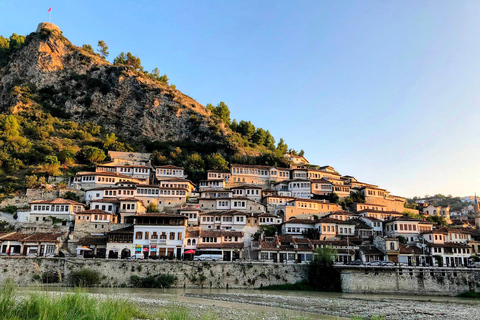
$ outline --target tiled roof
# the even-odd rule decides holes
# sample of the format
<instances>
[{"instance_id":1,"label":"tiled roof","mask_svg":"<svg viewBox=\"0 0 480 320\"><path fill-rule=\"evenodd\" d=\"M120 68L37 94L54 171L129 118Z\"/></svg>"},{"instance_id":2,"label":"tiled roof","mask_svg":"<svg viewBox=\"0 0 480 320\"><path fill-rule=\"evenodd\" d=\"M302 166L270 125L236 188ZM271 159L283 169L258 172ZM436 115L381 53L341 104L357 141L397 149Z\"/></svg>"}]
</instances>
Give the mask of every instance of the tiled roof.
<instances>
[{"instance_id":1,"label":"tiled roof","mask_svg":"<svg viewBox=\"0 0 480 320\"><path fill-rule=\"evenodd\" d=\"M200 233L200 231L198 230L187 230L186 233L185 237L188 238L198 238Z\"/></svg>"},{"instance_id":2,"label":"tiled roof","mask_svg":"<svg viewBox=\"0 0 480 320\"><path fill-rule=\"evenodd\" d=\"M197 249L208 249L212 248L213 249L242 249L244 248L244 244L243 242L237 243L239 242L230 242L232 243L227 242L225 243L205 243L199 244L197 245Z\"/></svg>"},{"instance_id":3,"label":"tiled roof","mask_svg":"<svg viewBox=\"0 0 480 320\"><path fill-rule=\"evenodd\" d=\"M284 224L292 223L299 224L315 224L320 221L319 220L307 219L303 219L293 218L286 221L285 220Z\"/></svg>"},{"instance_id":4,"label":"tiled roof","mask_svg":"<svg viewBox=\"0 0 480 320\"><path fill-rule=\"evenodd\" d=\"M84 204L71 200L61 198L57 198L53 200L35 200L29 203L32 204L62 204L75 205L79 205L84 206Z\"/></svg>"},{"instance_id":5,"label":"tiled roof","mask_svg":"<svg viewBox=\"0 0 480 320\"><path fill-rule=\"evenodd\" d=\"M81 246L100 245L106 245L107 241L108 238L104 236L88 236L78 240L77 244Z\"/></svg>"},{"instance_id":6,"label":"tiled roof","mask_svg":"<svg viewBox=\"0 0 480 320\"><path fill-rule=\"evenodd\" d=\"M121 178L125 178L132 179L132 177L130 176L120 174L113 172L80 172L75 175L77 176L84 176L88 175L103 176L109 176ZM94 183L97 181L86 181L86 183Z\"/></svg>"},{"instance_id":7,"label":"tiled roof","mask_svg":"<svg viewBox=\"0 0 480 320\"><path fill-rule=\"evenodd\" d=\"M164 165L160 166L157 166L154 168L158 169L156 168L171 169L183 169L181 170L185 169L183 167L179 167L172 165Z\"/></svg>"},{"instance_id":8,"label":"tiled roof","mask_svg":"<svg viewBox=\"0 0 480 320\"><path fill-rule=\"evenodd\" d=\"M373 246L360 246L359 249L362 252L367 255L383 255L383 253L377 248Z\"/></svg>"},{"instance_id":9,"label":"tiled roof","mask_svg":"<svg viewBox=\"0 0 480 320\"><path fill-rule=\"evenodd\" d=\"M129 234L129 233L133 234L134 230L134 225L123 228L108 232L106 233L109 234Z\"/></svg>"},{"instance_id":10,"label":"tiled roof","mask_svg":"<svg viewBox=\"0 0 480 320\"><path fill-rule=\"evenodd\" d=\"M245 234L241 231L217 230L219 231L213 230L214 231L206 230L201 230L200 233L200 237L226 237L224 236L233 237L243 237L244 235Z\"/></svg>"},{"instance_id":11,"label":"tiled roof","mask_svg":"<svg viewBox=\"0 0 480 320\"><path fill-rule=\"evenodd\" d=\"M91 210L87 210L76 212L77 216L79 214L98 214L107 215L111 215L112 213L103 210L97 209L93 209Z\"/></svg>"}]
</instances>

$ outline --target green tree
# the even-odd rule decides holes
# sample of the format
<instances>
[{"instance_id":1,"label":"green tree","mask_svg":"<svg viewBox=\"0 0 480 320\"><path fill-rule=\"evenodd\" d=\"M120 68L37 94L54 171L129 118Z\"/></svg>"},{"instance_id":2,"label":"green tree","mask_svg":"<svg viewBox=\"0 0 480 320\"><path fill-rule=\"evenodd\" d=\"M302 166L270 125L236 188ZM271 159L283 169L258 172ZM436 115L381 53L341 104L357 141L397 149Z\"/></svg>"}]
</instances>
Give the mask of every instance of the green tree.
<instances>
[{"instance_id":1,"label":"green tree","mask_svg":"<svg viewBox=\"0 0 480 320\"><path fill-rule=\"evenodd\" d=\"M208 165L208 169L219 170L228 170L228 164L224 157L220 154L219 153L215 153L207 156L206 159Z\"/></svg>"},{"instance_id":2,"label":"green tree","mask_svg":"<svg viewBox=\"0 0 480 320\"><path fill-rule=\"evenodd\" d=\"M341 292L341 284L339 271L333 267L333 265L338 252L331 247L324 247L322 248L318 248L311 261L308 266L308 283L316 290L320 291L337 292Z\"/></svg>"},{"instance_id":3,"label":"green tree","mask_svg":"<svg viewBox=\"0 0 480 320\"><path fill-rule=\"evenodd\" d=\"M255 126L249 121L247 121L241 120L238 126L238 132L243 136L249 141L251 141L254 134L256 130Z\"/></svg>"},{"instance_id":4,"label":"green tree","mask_svg":"<svg viewBox=\"0 0 480 320\"><path fill-rule=\"evenodd\" d=\"M235 132L237 132L238 128L238 123L236 119L235 119L231 122L230 127L230 129Z\"/></svg>"},{"instance_id":5,"label":"green tree","mask_svg":"<svg viewBox=\"0 0 480 320\"><path fill-rule=\"evenodd\" d=\"M10 54L10 49L9 41L8 39L3 37L4 36L0 36L0 67L1 67L7 64L9 60Z\"/></svg>"},{"instance_id":6,"label":"green tree","mask_svg":"<svg viewBox=\"0 0 480 320\"><path fill-rule=\"evenodd\" d=\"M271 150L275 150L275 140L274 138L269 131L268 129L266 132L266 136L264 144L264 146Z\"/></svg>"},{"instance_id":7,"label":"green tree","mask_svg":"<svg viewBox=\"0 0 480 320\"><path fill-rule=\"evenodd\" d=\"M225 124L230 125L231 120L230 119L230 111L227 105L222 101L214 108L213 113L219 117Z\"/></svg>"},{"instance_id":8,"label":"green tree","mask_svg":"<svg viewBox=\"0 0 480 320\"><path fill-rule=\"evenodd\" d=\"M70 165L74 164L76 160L75 155L73 152L67 149L63 149L57 154L58 160L62 163L66 165Z\"/></svg>"},{"instance_id":9,"label":"green tree","mask_svg":"<svg viewBox=\"0 0 480 320\"><path fill-rule=\"evenodd\" d=\"M147 207L147 212L149 213L158 212L158 206L156 204L152 202L153 203L150 203Z\"/></svg>"},{"instance_id":10,"label":"green tree","mask_svg":"<svg viewBox=\"0 0 480 320\"><path fill-rule=\"evenodd\" d=\"M109 53L108 49L109 49L105 42L103 40L99 40L98 43L98 48L97 50L100 54L102 58L106 59L107 56L108 58Z\"/></svg>"},{"instance_id":11,"label":"green tree","mask_svg":"<svg viewBox=\"0 0 480 320\"><path fill-rule=\"evenodd\" d=\"M84 146L79 152L78 157L87 163L97 164L103 161L106 157L104 151L96 147L88 146Z\"/></svg>"},{"instance_id":12,"label":"green tree","mask_svg":"<svg viewBox=\"0 0 480 320\"><path fill-rule=\"evenodd\" d=\"M13 52L21 48L23 45L25 41L25 36L16 34L17 33L14 33L10 36L9 41L9 46L10 52Z\"/></svg>"},{"instance_id":13,"label":"green tree","mask_svg":"<svg viewBox=\"0 0 480 320\"><path fill-rule=\"evenodd\" d=\"M258 128L254 134L252 138L252 140L255 144L260 145L264 145L267 138L267 133L264 129L260 128Z\"/></svg>"},{"instance_id":14,"label":"green tree","mask_svg":"<svg viewBox=\"0 0 480 320\"><path fill-rule=\"evenodd\" d=\"M184 164L185 167L190 169L193 170L197 170L204 169L205 165L205 163L201 156L197 153L192 153L194 154L189 155L185 161Z\"/></svg>"},{"instance_id":15,"label":"green tree","mask_svg":"<svg viewBox=\"0 0 480 320\"><path fill-rule=\"evenodd\" d=\"M285 154L287 152L288 148L288 146L283 139L284 138L280 138L280 139L277 145L277 150L283 154Z\"/></svg>"},{"instance_id":16,"label":"green tree","mask_svg":"<svg viewBox=\"0 0 480 320\"><path fill-rule=\"evenodd\" d=\"M313 240L319 240L320 238L320 231L316 228L308 228L302 233L305 238ZM317 217L316 215L313 217Z\"/></svg>"},{"instance_id":17,"label":"green tree","mask_svg":"<svg viewBox=\"0 0 480 320\"><path fill-rule=\"evenodd\" d=\"M338 203L339 199L339 197L336 193L332 192L334 193L330 193L329 196L329 202L334 203Z\"/></svg>"},{"instance_id":18,"label":"green tree","mask_svg":"<svg viewBox=\"0 0 480 320\"><path fill-rule=\"evenodd\" d=\"M94 50L92 46L89 44L83 44L82 47L84 50L92 54L94 54Z\"/></svg>"},{"instance_id":19,"label":"green tree","mask_svg":"<svg viewBox=\"0 0 480 320\"><path fill-rule=\"evenodd\" d=\"M80 199L79 195L78 195L75 193L71 191L69 191L65 192L62 196L62 198L74 201L77 201L77 203Z\"/></svg>"},{"instance_id":20,"label":"green tree","mask_svg":"<svg viewBox=\"0 0 480 320\"><path fill-rule=\"evenodd\" d=\"M116 65L126 65L127 63L127 58L124 52L122 52L114 59L113 64Z\"/></svg>"}]
</instances>

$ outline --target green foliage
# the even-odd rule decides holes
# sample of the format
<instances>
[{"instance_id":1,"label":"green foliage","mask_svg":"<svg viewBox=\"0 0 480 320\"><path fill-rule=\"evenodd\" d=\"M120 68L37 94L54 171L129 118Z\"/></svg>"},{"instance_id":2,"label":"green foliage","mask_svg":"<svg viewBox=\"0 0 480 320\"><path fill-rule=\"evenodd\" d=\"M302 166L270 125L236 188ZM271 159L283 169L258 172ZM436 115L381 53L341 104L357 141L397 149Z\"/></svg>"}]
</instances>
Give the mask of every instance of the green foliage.
<instances>
[{"instance_id":1,"label":"green foliage","mask_svg":"<svg viewBox=\"0 0 480 320\"><path fill-rule=\"evenodd\" d=\"M0 291L0 319L19 320L36 320L40 319L47 320L62 320L66 319L73 320L82 320L86 319L95 320L113 319L120 320L143 319L152 319L153 317L144 313L137 305L123 299L115 299L109 298L100 300L88 294L77 291L71 294L52 295L46 292L36 292L24 294L18 297L12 281L8 281Z\"/></svg>"},{"instance_id":2,"label":"green foliage","mask_svg":"<svg viewBox=\"0 0 480 320\"><path fill-rule=\"evenodd\" d=\"M62 149L57 155L58 160L62 163L68 165L74 164L76 161L75 153L70 150L66 149Z\"/></svg>"},{"instance_id":3,"label":"green foliage","mask_svg":"<svg viewBox=\"0 0 480 320\"><path fill-rule=\"evenodd\" d=\"M407 243L407 239L404 237L400 235L398 237L397 235L398 241L399 239L399 242L406 245Z\"/></svg>"},{"instance_id":4,"label":"green foliage","mask_svg":"<svg viewBox=\"0 0 480 320\"><path fill-rule=\"evenodd\" d=\"M17 213L18 209L17 207L13 205L10 205L5 207L0 211L11 214L13 215Z\"/></svg>"},{"instance_id":5,"label":"green foliage","mask_svg":"<svg viewBox=\"0 0 480 320\"><path fill-rule=\"evenodd\" d=\"M86 163L97 164L105 160L106 156L103 150L100 149L95 147L90 146L86 146L81 149L77 155L78 158L82 160Z\"/></svg>"},{"instance_id":6,"label":"green foliage","mask_svg":"<svg viewBox=\"0 0 480 320\"><path fill-rule=\"evenodd\" d=\"M228 170L228 163L222 155L218 153L214 153L214 154L209 155L206 157L206 161L208 165L208 168L216 170Z\"/></svg>"},{"instance_id":7,"label":"green foliage","mask_svg":"<svg viewBox=\"0 0 480 320\"><path fill-rule=\"evenodd\" d=\"M108 50L108 46L106 44L103 40L99 40L98 43L98 48L97 50L103 59L105 59L107 58L109 54Z\"/></svg>"},{"instance_id":8,"label":"green foliage","mask_svg":"<svg viewBox=\"0 0 480 320\"><path fill-rule=\"evenodd\" d=\"M123 51L114 59L113 64L116 65L121 65L130 67L138 71L143 71L143 68L141 64L141 61L139 57L135 56L130 52L129 51L126 55Z\"/></svg>"},{"instance_id":9,"label":"green foliage","mask_svg":"<svg viewBox=\"0 0 480 320\"><path fill-rule=\"evenodd\" d=\"M147 212L149 213L158 212L158 206L156 204L152 202L153 203L150 203L147 207Z\"/></svg>"},{"instance_id":10,"label":"green foliage","mask_svg":"<svg viewBox=\"0 0 480 320\"><path fill-rule=\"evenodd\" d=\"M277 227L272 225L261 225L256 233L252 235L252 240L257 241L258 241L262 233L264 233L264 236L267 237L272 237L279 233L279 231Z\"/></svg>"},{"instance_id":11,"label":"green foliage","mask_svg":"<svg viewBox=\"0 0 480 320\"><path fill-rule=\"evenodd\" d=\"M100 282L100 275L97 271L89 269L78 269L80 270L73 271L70 275L70 281L73 286L82 287L90 287L96 285Z\"/></svg>"},{"instance_id":12,"label":"green foliage","mask_svg":"<svg viewBox=\"0 0 480 320\"><path fill-rule=\"evenodd\" d=\"M94 50L92 46L89 44L84 44L83 43L82 48L89 53L94 54Z\"/></svg>"},{"instance_id":13,"label":"green foliage","mask_svg":"<svg viewBox=\"0 0 480 320\"><path fill-rule=\"evenodd\" d=\"M205 107L208 109L215 115L221 119L226 125L230 125L230 111L227 105L222 101L215 107L214 108L212 104L209 104Z\"/></svg>"},{"instance_id":14,"label":"green foliage","mask_svg":"<svg viewBox=\"0 0 480 320\"><path fill-rule=\"evenodd\" d=\"M448 223L445 217L441 216L428 216L426 219L426 221L432 222L438 224L436 225L442 226L444 227L448 225Z\"/></svg>"},{"instance_id":15,"label":"green foliage","mask_svg":"<svg viewBox=\"0 0 480 320\"><path fill-rule=\"evenodd\" d=\"M77 201L77 202L80 201L80 196L75 193L71 191L69 191L65 192L62 196L62 198L70 200Z\"/></svg>"},{"instance_id":16,"label":"green foliage","mask_svg":"<svg viewBox=\"0 0 480 320\"><path fill-rule=\"evenodd\" d=\"M150 275L146 277L141 277L134 275L131 276L131 282L134 287L145 288L169 288L177 281L177 277L169 274L159 274L157 275Z\"/></svg>"},{"instance_id":17,"label":"green foliage","mask_svg":"<svg viewBox=\"0 0 480 320\"><path fill-rule=\"evenodd\" d=\"M320 231L316 228L307 228L309 229L304 229L306 230L302 233L305 238L313 240L319 240L320 238ZM317 217L316 215L315 217Z\"/></svg>"},{"instance_id":18,"label":"green foliage","mask_svg":"<svg viewBox=\"0 0 480 320\"><path fill-rule=\"evenodd\" d=\"M340 272L332 266L334 262L337 254L336 250L330 247L324 247L322 248L318 248L311 261L308 266L308 284L316 290L321 291L330 291L341 292Z\"/></svg>"}]
</instances>

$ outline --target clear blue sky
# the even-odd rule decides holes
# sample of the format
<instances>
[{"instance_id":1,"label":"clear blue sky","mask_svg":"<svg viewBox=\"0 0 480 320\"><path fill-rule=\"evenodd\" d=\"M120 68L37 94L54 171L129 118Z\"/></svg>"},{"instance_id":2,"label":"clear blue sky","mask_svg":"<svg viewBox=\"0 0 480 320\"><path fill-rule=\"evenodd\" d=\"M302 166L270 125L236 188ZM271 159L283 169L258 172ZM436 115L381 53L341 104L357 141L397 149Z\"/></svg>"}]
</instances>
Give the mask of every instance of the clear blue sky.
<instances>
[{"instance_id":1,"label":"clear blue sky","mask_svg":"<svg viewBox=\"0 0 480 320\"><path fill-rule=\"evenodd\" d=\"M409 196L440 193L458 195L469 195L480 191L480 150L479 145L480 121L480 1L211 1L4 1L0 3L0 34L8 36L12 33L26 34L35 31L38 22L49 20L48 9L52 5L52 20L75 45L94 44L102 38L110 48L110 61L121 51L130 51L140 57L147 71L157 67L183 92L203 104L225 101L230 108L233 119L250 120L257 126L270 130L277 140L282 136L291 148L304 149L310 163L334 166L340 173L354 175L358 180L380 185L395 194Z\"/></svg>"}]
</instances>

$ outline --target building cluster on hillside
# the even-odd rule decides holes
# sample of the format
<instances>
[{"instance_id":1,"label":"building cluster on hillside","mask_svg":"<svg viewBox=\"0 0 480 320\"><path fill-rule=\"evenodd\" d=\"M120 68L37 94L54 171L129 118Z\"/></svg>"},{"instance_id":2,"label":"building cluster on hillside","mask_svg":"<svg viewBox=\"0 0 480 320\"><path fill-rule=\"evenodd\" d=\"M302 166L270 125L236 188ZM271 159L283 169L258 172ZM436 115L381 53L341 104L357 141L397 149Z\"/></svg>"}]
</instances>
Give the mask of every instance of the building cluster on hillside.
<instances>
[{"instance_id":1,"label":"building cluster on hillside","mask_svg":"<svg viewBox=\"0 0 480 320\"><path fill-rule=\"evenodd\" d=\"M480 243L476 241L475 226L453 224L448 227L437 227L434 223L409 217L405 213L418 214L418 210L406 208L406 199L372 184L360 182L352 176L343 176L330 166L311 166L303 156L286 155L291 164L289 168L255 165L232 164L229 171L209 170L206 179L195 184L184 174L184 168L168 165L152 167L149 154L110 152L111 161L99 164L93 172L78 172L70 183L72 191L78 191L85 198L83 203L67 199L35 200L30 203L30 210L22 215L24 221L16 232L0 234L0 255L28 255L43 256L72 254L84 257L102 257L114 259L137 258L191 259L199 255L212 254L219 255L226 261L245 259L276 262L302 262L311 260L317 248L331 246L338 252L337 262L386 260L411 265L421 264L455 266L469 264L470 257L479 253ZM423 209L423 214L444 217L450 222L450 208L427 205ZM358 200L346 209L327 200L334 193L342 200L348 197ZM473 209L478 213L478 205Z\"/></svg>"}]
</instances>

